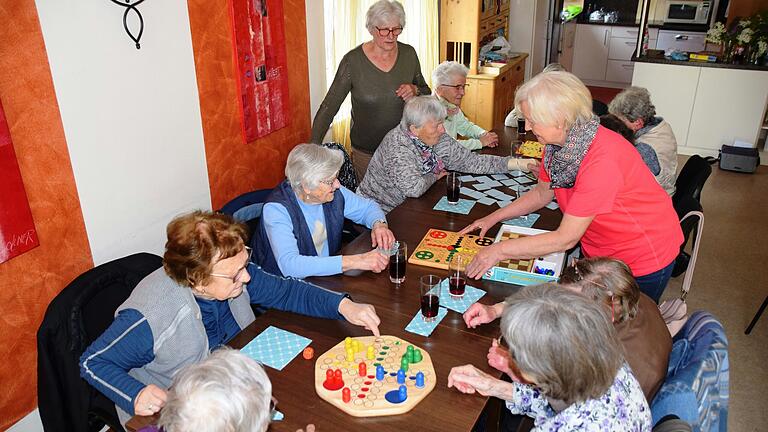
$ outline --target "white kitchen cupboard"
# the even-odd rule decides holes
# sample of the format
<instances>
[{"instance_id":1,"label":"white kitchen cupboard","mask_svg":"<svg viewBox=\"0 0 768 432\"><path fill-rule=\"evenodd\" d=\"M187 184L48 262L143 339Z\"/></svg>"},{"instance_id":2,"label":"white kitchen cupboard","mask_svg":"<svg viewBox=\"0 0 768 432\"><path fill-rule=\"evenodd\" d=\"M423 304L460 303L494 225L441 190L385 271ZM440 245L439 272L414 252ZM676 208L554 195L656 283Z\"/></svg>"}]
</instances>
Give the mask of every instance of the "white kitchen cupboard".
<instances>
[{"instance_id":1,"label":"white kitchen cupboard","mask_svg":"<svg viewBox=\"0 0 768 432\"><path fill-rule=\"evenodd\" d=\"M609 51L609 42L611 30L611 26L583 24L578 24L576 30L576 35L574 44L572 73L583 80L602 81L605 79L606 67Z\"/></svg>"}]
</instances>

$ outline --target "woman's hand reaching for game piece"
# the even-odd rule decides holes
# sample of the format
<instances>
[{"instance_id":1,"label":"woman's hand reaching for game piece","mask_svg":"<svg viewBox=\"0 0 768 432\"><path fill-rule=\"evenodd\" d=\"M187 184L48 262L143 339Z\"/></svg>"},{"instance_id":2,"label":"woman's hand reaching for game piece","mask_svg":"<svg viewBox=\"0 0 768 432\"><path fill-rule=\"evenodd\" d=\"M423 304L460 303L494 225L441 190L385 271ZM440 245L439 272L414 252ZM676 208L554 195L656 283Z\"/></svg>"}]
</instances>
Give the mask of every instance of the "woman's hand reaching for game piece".
<instances>
[{"instance_id":1,"label":"woman's hand reaching for game piece","mask_svg":"<svg viewBox=\"0 0 768 432\"><path fill-rule=\"evenodd\" d=\"M473 279L480 279L484 274L484 273L503 259L501 253L501 243L496 243L494 244L480 249L471 262L467 265L466 272L467 277Z\"/></svg>"},{"instance_id":2,"label":"woman's hand reaching for game piece","mask_svg":"<svg viewBox=\"0 0 768 432\"><path fill-rule=\"evenodd\" d=\"M374 307L369 304L360 304L354 302L348 298L344 298L339 305L338 310L341 315L349 322L356 325L361 326L369 330L376 336L381 336L378 327L380 323L380 319L377 315Z\"/></svg>"},{"instance_id":3,"label":"woman's hand reaching for game piece","mask_svg":"<svg viewBox=\"0 0 768 432\"><path fill-rule=\"evenodd\" d=\"M495 212L487 216L476 220L466 227L459 232L460 235L465 235L479 229L480 230L479 235L480 237L484 237L488 230L498 222L494 216Z\"/></svg>"},{"instance_id":4,"label":"woman's hand reaching for game piece","mask_svg":"<svg viewBox=\"0 0 768 432\"><path fill-rule=\"evenodd\" d=\"M463 315L463 318L468 328L476 328L477 326L491 322L498 318L503 310L504 304L503 302L492 305L486 305L479 303L472 304Z\"/></svg>"}]
</instances>

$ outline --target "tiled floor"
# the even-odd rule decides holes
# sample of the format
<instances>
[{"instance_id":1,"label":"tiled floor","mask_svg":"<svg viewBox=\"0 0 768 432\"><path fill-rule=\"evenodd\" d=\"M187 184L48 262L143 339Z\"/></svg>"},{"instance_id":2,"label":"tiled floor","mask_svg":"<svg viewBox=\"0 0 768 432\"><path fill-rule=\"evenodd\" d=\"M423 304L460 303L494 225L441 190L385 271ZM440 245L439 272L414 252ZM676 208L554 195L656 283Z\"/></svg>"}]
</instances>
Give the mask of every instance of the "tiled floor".
<instances>
[{"instance_id":1,"label":"tiled floor","mask_svg":"<svg viewBox=\"0 0 768 432\"><path fill-rule=\"evenodd\" d=\"M762 165L755 174L745 174L723 171L715 167L702 192L705 222L700 251L688 300L689 310L706 310L714 314L725 327L729 341L730 379L729 431L737 432L768 431L768 404L766 394L768 387L768 313L762 317L748 337L744 331L768 292L768 193L768 167ZM663 298L671 298L679 293L683 277L681 276L669 284ZM681 167L687 157L681 156L679 166Z\"/></svg>"}]
</instances>

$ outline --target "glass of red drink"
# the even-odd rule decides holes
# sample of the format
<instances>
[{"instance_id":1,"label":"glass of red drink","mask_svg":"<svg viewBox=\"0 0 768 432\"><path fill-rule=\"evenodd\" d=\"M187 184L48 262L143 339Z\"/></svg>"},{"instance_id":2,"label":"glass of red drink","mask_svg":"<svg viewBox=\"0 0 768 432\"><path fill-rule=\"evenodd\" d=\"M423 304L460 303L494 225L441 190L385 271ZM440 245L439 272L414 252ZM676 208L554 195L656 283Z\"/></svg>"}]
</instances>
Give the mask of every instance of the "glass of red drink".
<instances>
[{"instance_id":1,"label":"glass of red drink","mask_svg":"<svg viewBox=\"0 0 768 432\"><path fill-rule=\"evenodd\" d=\"M441 289L440 283L441 281L439 277L435 275L426 275L421 277L420 281L421 303L421 311L422 317L425 322L430 322L435 320L438 314L439 306L440 289Z\"/></svg>"},{"instance_id":2,"label":"glass of red drink","mask_svg":"<svg viewBox=\"0 0 768 432\"><path fill-rule=\"evenodd\" d=\"M400 241L395 241L390 251L389 262L389 276L392 283L400 284L405 280L406 274L406 266L408 257L407 250L407 243Z\"/></svg>"},{"instance_id":3,"label":"glass of red drink","mask_svg":"<svg viewBox=\"0 0 768 432\"><path fill-rule=\"evenodd\" d=\"M452 298L462 298L465 292L466 281L465 270L469 260L465 255L458 254L454 254L449 262L448 266L449 274L448 279L449 293Z\"/></svg>"},{"instance_id":4,"label":"glass of red drink","mask_svg":"<svg viewBox=\"0 0 768 432\"><path fill-rule=\"evenodd\" d=\"M446 178L446 195L448 203L452 205L458 204L461 186L462 183L457 173L452 171L447 173Z\"/></svg>"}]
</instances>

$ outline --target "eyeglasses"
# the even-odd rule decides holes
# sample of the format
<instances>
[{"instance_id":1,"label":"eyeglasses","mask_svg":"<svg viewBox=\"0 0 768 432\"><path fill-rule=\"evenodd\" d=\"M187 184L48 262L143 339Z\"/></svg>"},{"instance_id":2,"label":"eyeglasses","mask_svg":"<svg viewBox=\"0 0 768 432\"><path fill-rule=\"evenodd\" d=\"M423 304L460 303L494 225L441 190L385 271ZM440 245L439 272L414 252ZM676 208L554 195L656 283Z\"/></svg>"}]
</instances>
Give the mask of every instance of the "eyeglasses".
<instances>
[{"instance_id":1,"label":"eyeglasses","mask_svg":"<svg viewBox=\"0 0 768 432\"><path fill-rule=\"evenodd\" d=\"M327 180L319 180L319 182L326 185L330 187L333 187L338 178L339 177L335 176L331 179Z\"/></svg>"},{"instance_id":2,"label":"eyeglasses","mask_svg":"<svg viewBox=\"0 0 768 432\"><path fill-rule=\"evenodd\" d=\"M227 275L214 273L210 273L209 275L212 276L230 280L234 284L239 282L243 276L247 271L247 266L253 264L251 261L252 251L251 247L245 246L245 249L247 253L247 259L244 265L236 272L234 276Z\"/></svg>"},{"instance_id":3,"label":"eyeglasses","mask_svg":"<svg viewBox=\"0 0 768 432\"><path fill-rule=\"evenodd\" d=\"M448 85L444 84L440 86L447 87L449 87L454 89L457 90L466 90L466 88L470 86L470 84L466 84Z\"/></svg>"},{"instance_id":4,"label":"eyeglasses","mask_svg":"<svg viewBox=\"0 0 768 432\"><path fill-rule=\"evenodd\" d=\"M395 36L397 36L401 34L404 28L400 27L388 28L383 28L375 27L381 37L386 37L392 34Z\"/></svg>"}]
</instances>

